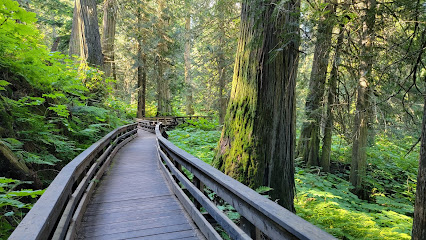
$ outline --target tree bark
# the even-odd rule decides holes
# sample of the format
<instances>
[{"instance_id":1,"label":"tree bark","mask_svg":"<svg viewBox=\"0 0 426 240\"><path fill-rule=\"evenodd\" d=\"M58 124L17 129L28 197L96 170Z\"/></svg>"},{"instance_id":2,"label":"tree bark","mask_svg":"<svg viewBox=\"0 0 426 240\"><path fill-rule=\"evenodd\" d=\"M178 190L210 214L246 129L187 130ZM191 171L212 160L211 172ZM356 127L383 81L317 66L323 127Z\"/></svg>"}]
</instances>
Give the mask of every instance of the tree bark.
<instances>
[{"instance_id":1,"label":"tree bark","mask_svg":"<svg viewBox=\"0 0 426 240\"><path fill-rule=\"evenodd\" d=\"M189 117L190 116L194 114L193 103L192 87L191 72L191 58L190 53L191 55L191 27L190 25L191 21L191 17L190 13L188 13L185 20L185 50L184 54L185 68L185 83L187 87L186 90L187 91L186 96L186 113ZM187 7L187 11L190 12L190 6L188 3Z\"/></svg>"},{"instance_id":2,"label":"tree bark","mask_svg":"<svg viewBox=\"0 0 426 240\"><path fill-rule=\"evenodd\" d=\"M76 55L81 56L82 60L87 61L90 65L102 67L103 65L103 58L98 22L96 0L75 0L75 5L73 17L73 22L70 43L70 48L69 55Z\"/></svg>"},{"instance_id":3,"label":"tree bark","mask_svg":"<svg viewBox=\"0 0 426 240\"><path fill-rule=\"evenodd\" d=\"M55 37L55 38L50 51L52 52L56 52L58 49L58 48L60 41L60 37Z\"/></svg>"},{"instance_id":4,"label":"tree bark","mask_svg":"<svg viewBox=\"0 0 426 240\"><path fill-rule=\"evenodd\" d=\"M168 25L167 21L167 17L164 12L165 4L164 0L159 0L158 5L158 21L157 29L159 36L159 42L157 46L157 54L155 62L156 62L157 78L157 116L161 116L170 115L172 111L171 102L170 90L169 83L169 79L164 76L164 71L166 66L165 57L168 51L167 42L166 38L168 38L166 31Z\"/></svg>"},{"instance_id":5,"label":"tree bark","mask_svg":"<svg viewBox=\"0 0 426 240\"><path fill-rule=\"evenodd\" d=\"M137 67L138 87L138 99L137 118L141 118L145 117L146 113L146 107L145 109L146 99L146 57L143 51L142 25L142 13L139 7L138 9L138 14L137 12L138 22L138 36L137 40L138 48L137 46L138 52L138 58L137 62L138 68Z\"/></svg>"},{"instance_id":6,"label":"tree bark","mask_svg":"<svg viewBox=\"0 0 426 240\"><path fill-rule=\"evenodd\" d=\"M362 26L360 42L361 40L361 50L359 72L359 78L357 90L357 102L354 123L353 139L352 156L350 176L350 182L355 188L354 193L361 197L365 197L364 194L362 183L366 173L366 153L368 129L369 117L369 110L370 106L369 99L370 89L369 84L372 74L371 75L373 61L372 46L373 48L374 34L376 0L364 0L360 5L362 12Z\"/></svg>"},{"instance_id":7,"label":"tree bark","mask_svg":"<svg viewBox=\"0 0 426 240\"><path fill-rule=\"evenodd\" d=\"M115 78L116 74L114 73L115 69L114 63L115 57L114 49L115 45L116 23L117 8L116 4L116 0L105 0L104 3L103 27L102 44L104 59L104 71L106 77L110 77L116 80Z\"/></svg>"},{"instance_id":8,"label":"tree bark","mask_svg":"<svg viewBox=\"0 0 426 240\"><path fill-rule=\"evenodd\" d=\"M425 99L422 128L422 138L421 142L420 155L418 175L417 180L416 195L414 215L413 221L412 240L426 240L426 97Z\"/></svg>"},{"instance_id":9,"label":"tree bark","mask_svg":"<svg viewBox=\"0 0 426 240\"><path fill-rule=\"evenodd\" d=\"M276 202L294 212L294 159L295 121L295 82L297 71L299 47L299 10L300 2L296 0L289 0L279 10L275 1L253 0L245 0L242 5L241 20L241 34L239 40L230 100L219 145L219 151L214 161L214 165L229 175L249 186L254 188L264 184L274 188L270 195Z\"/></svg>"},{"instance_id":10,"label":"tree bark","mask_svg":"<svg viewBox=\"0 0 426 240\"><path fill-rule=\"evenodd\" d=\"M321 158L320 165L323 169L323 171L330 172L330 157L331 153L332 137L334 122L334 106L335 100L337 96L337 90L338 70L340 62L340 57L341 47L343 43L344 33L344 29L340 25L338 38L337 43L335 49L335 53L331 72L328 84L329 85L329 89L327 101L326 123L325 126Z\"/></svg>"},{"instance_id":11,"label":"tree bark","mask_svg":"<svg viewBox=\"0 0 426 240\"><path fill-rule=\"evenodd\" d=\"M82 39L83 31L80 14L80 10L81 6L79 0L75 0L73 13L73 17L71 34L69 46L69 55L71 56L75 55L79 57L84 57L82 54L82 48L83 44Z\"/></svg>"},{"instance_id":12,"label":"tree bark","mask_svg":"<svg viewBox=\"0 0 426 240\"><path fill-rule=\"evenodd\" d=\"M319 166L319 148L320 138L321 102L324 96L324 86L326 78L329 59L329 55L332 35L333 23L332 17L334 13L334 7L329 0L325 0L326 6L323 10L324 12L318 25L318 30L313 62L310 78L309 91L305 106L306 121L303 123L297 149L297 155L302 158L305 163L309 166Z\"/></svg>"},{"instance_id":13,"label":"tree bark","mask_svg":"<svg viewBox=\"0 0 426 240\"><path fill-rule=\"evenodd\" d=\"M218 27L219 33L219 43L217 51L217 62L219 78L219 125L223 125L226 112L226 105L227 105L225 89L226 81L226 61L223 46L224 48L225 42L225 21L223 11L224 10L219 8L218 10L219 17L218 21L219 25ZM225 3L217 3L222 5Z\"/></svg>"}]
</instances>

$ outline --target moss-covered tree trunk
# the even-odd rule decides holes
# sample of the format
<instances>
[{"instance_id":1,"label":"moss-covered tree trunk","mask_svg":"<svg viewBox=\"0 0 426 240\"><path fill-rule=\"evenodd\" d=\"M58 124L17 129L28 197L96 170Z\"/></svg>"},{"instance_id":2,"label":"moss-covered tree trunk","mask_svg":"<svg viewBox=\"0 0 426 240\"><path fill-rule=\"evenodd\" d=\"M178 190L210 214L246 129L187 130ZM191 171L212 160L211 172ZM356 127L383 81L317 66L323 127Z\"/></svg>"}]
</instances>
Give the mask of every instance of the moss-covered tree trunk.
<instances>
[{"instance_id":1,"label":"moss-covered tree trunk","mask_svg":"<svg viewBox=\"0 0 426 240\"><path fill-rule=\"evenodd\" d=\"M352 155L350 177L350 181L353 186L355 186L354 193L360 196L364 194L362 183L365 177L367 164L366 161L367 156L366 153L368 129L369 117L369 111L370 105L369 100L371 75L373 60L373 49L375 16L376 2L375 0L364 0L359 6L361 10L362 14L360 45L361 51L360 57L359 76L357 91L357 101L354 121L353 140Z\"/></svg>"},{"instance_id":2,"label":"moss-covered tree trunk","mask_svg":"<svg viewBox=\"0 0 426 240\"><path fill-rule=\"evenodd\" d=\"M115 59L114 48L116 28L116 19L117 11L116 0L104 0L104 6L103 13L104 11L103 20L103 26L102 45L104 57L104 68L105 76L115 78L116 74L114 73L115 69L114 60Z\"/></svg>"},{"instance_id":3,"label":"moss-covered tree trunk","mask_svg":"<svg viewBox=\"0 0 426 240\"><path fill-rule=\"evenodd\" d=\"M328 91L326 116L323 142L321 159L320 164L324 171L329 172L330 170L330 157L331 153L332 137L334 122L334 108L335 100L337 96L337 89L338 71L340 59L341 47L343 43L344 33L343 26L340 26L339 31L337 42L335 49L335 53L329 80L328 85L329 90Z\"/></svg>"},{"instance_id":4,"label":"moss-covered tree trunk","mask_svg":"<svg viewBox=\"0 0 426 240\"><path fill-rule=\"evenodd\" d=\"M242 5L240 33L230 100L219 145L219 151L213 163L224 172L251 187L266 185L274 189L270 195L281 205L294 212L293 200L294 196L294 163L295 127L295 81L297 72L299 45L299 10L300 2L296 0L290 0L279 5L275 1L253 0L245 0Z\"/></svg>"},{"instance_id":5,"label":"moss-covered tree trunk","mask_svg":"<svg viewBox=\"0 0 426 240\"><path fill-rule=\"evenodd\" d=\"M426 240L426 97L425 99L422 128L422 136L420 152L420 156L418 174L417 180L416 195L414 214L412 236L412 240Z\"/></svg>"},{"instance_id":6,"label":"moss-covered tree trunk","mask_svg":"<svg viewBox=\"0 0 426 240\"><path fill-rule=\"evenodd\" d=\"M323 3L327 4L325 8L319 10L324 12L318 24L317 40L316 40L313 63L310 78L308 95L306 101L305 107L306 121L303 123L297 149L297 156L302 157L303 161L309 166L320 166L319 157L320 129L321 111L320 105L324 95L324 86L326 78L332 34L334 22L332 17L334 13L334 6L332 5L330 0L323 1Z\"/></svg>"}]
</instances>

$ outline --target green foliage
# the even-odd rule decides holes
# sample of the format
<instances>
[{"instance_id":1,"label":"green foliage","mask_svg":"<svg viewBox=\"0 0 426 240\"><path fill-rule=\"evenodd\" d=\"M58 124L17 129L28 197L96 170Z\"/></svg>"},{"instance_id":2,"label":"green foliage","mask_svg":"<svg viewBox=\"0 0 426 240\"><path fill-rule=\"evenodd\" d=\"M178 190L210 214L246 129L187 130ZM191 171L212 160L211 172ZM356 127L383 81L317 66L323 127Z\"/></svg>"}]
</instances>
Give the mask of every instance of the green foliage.
<instances>
[{"instance_id":1,"label":"green foliage","mask_svg":"<svg viewBox=\"0 0 426 240\"><path fill-rule=\"evenodd\" d=\"M15 153L31 165L55 165L60 162L64 164L77 155L80 150L88 146L113 128L124 123L120 118L128 117L120 107L119 102L112 105L103 97L107 92L102 74L98 69L80 65L59 52L50 53L46 46L42 45L39 31L35 28L34 24L37 20L34 13L28 12L19 7L16 1L7 0L0 3L0 61L0 68L8 78L0 81L0 101L4 102L5 110L1 110L14 121L10 125L9 133L14 135L0 135L0 138L15 139L14 143L10 142Z\"/></svg>"},{"instance_id":2,"label":"green foliage","mask_svg":"<svg viewBox=\"0 0 426 240\"><path fill-rule=\"evenodd\" d=\"M305 169L297 168L295 177L297 193L295 204L298 215L341 239L410 239L413 209L412 194L414 186L411 178L409 187L405 177L401 178L398 176L408 176L416 171L415 159L419 157L417 152L404 157L410 146L411 139L407 137L400 140L391 140L384 136L377 136L375 146L369 148L368 153L371 160L369 167L369 184L375 187L370 201L362 200L355 195L351 193L352 186L346 179L349 173L325 174L315 174ZM213 156L210 149L215 146L220 137L220 131L205 131L191 125L186 125L169 132L170 140L179 147L210 164ZM343 164L349 162L350 152L350 147L335 137L333 147L333 158L338 159ZM206 189L208 196L214 201L234 220L238 221L237 214L217 197L215 193ZM255 190L262 194L267 193L274 190L264 186ZM385 183L384 179L390 180L392 178L396 180ZM403 192L391 191L391 186L395 186L395 190ZM318 173L320 169L312 169L312 172ZM376 154L380 152L380 158Z\"/></svg>"},{"instance_id":3,"label":"green foliage","mask_svg":"<svg viewBox=\"0 0 426 240\"><path fill-rule=\"evenodd\" d=\"M179 125L172 131L168 131L169 136L169 140L175 143L178 147L183 149L189 153L200 158L202 160L210 164L211 164L213 158L215 153L214 150L217 146L217 142L220 136L220 131L214 130L217 129L217 124L208 120L201 119L198 121L187 121L188 123Z\"/></svg>"},{"instance_id":4,"label":"green foliage","mask_svg":"<svg viewBox=\"0 0 426 240\"><path fill-rule=\"evenodd\" d=\"M393 200L385 197L377 202L373 203L361 200L355 195L350 192L352 187L349 182L333 175L329 174L323 176L306 172L304 170L298 169L296 176L297 197L295 200L295 204L298 215L315 224L341 239L411 239L410 235L412 223L412 218L405 215L401 214L401 205L397 208L393 205L383 204L383 201L388 202ZM410 212L410 209L405 210Z\"/></svg>"},{"instance_id":5,"label":"green foliage","mask_svg":"<svg viewBox=\"0 0 426 240\"><path fill-rule=\"evenodd\" d=\"M4 80L0 80L0 92L2 90L6 90L4 87L10 84L10 83Z\"/></svg>"},{"instance_id":6,"label":"green foliage","mask_svg":"<svg viewBox=\"0 0 426 240\"><path fill-rule=\"evenodd\" d=\"M0 239L7 239L7 238L18 224L23 217L26 211L32 208L34 200L43 194L44 190L38 190L24 189L16 190L20 185L25 184L29 184L32 182L27 182L1 177L0 178Z\"/></svg>"}]
</instances>

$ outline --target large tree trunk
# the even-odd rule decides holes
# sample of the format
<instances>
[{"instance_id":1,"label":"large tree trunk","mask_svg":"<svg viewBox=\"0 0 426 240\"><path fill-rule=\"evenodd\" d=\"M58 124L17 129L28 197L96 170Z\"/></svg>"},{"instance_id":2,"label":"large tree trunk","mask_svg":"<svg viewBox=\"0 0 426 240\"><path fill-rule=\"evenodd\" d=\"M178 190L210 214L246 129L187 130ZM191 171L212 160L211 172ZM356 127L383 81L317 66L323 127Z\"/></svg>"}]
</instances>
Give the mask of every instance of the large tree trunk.
<instances>
[{"instance_id":1,"label":"large tree trunk","mask_svg":"<svg viewBox=\"0 0 426 240\"><path fill-rule=\"evenodd\" d=\"M186 88L186 114L190 116L194 114L193 103L192 87L191 72L191 55L190 57L191 51L191 28L190 24L191 22L191 17L190 13L188 13L185 20L185 50L184 54L185 68L185 83L187 87ZM187 7L187 11L190 12L190 6L188 3Z\"/></svg>"},{"instance_id":2,"label":"large tree trunk","mask_svg":"<svg viewBox=\"0 0 426 240\"><path fill-rule=\"evenodd\" d=\"M418 172L416 192L415 208L414 213L413 225L412 236L412 240L426 240L426 97L425 99L422 128L422 138L420 152L419 168Z\"/></svg>"},{"instance_id":3,"label":"large tree trunk","mask_svg":"<svg viewBox=\"0 0 426 240\"><path fill-rule=\"evenodd\" d=\"M325 126L323 142L321 159L320 164L324 171L329 172L330 170L330 157L331 153L332 137L334 122L334 105L337 94L337 89L338 71L340 60L341 45L343 44L344 32L343 26L340 26L338 38L337 43L335 49L335 53L333 61L333 64L328 84L329 85L329 89L327 101L326 121Z\"/></svg>"},{"instance_id":4,"label":"large tree trunk","mask_svg":"<svg viewBox=\"0 0 426 240\"><path fill-rule=\"evenodd\" d=\"M310 77L309 90L305 106L306 121L303 123L297 149L297 155L302 158L305 163L309 166L319 166L319 153L320 131L321 110L320 107L324 92L324 86L326 78L332 34L332 30L334 24L331 18L334 13L334 7L330 2L330 0L324 0L327 5L323 10L326 11L322 16L318 26L317 38L315 47L313 63Z\"/></svg>"},{"instance_id":5,"label":"large tree trunk","mask_svg":"<svg viewBox=\"0 0 426 240\"><path fill-rule=\"evenodd\" d=\"M102 67L103 65L103 58L98 22L96 0L75 0L75 5L73 17L73 22L70 43L70 48L69 55L76 55L81 56L82 60L87 61L90 65Z\"/></svg>"},{"instance_id":6,"label":"large tree trunk","mask_svg":"<svg viewBox=\"0 0 426 240\"><path fill-rule=\"evenodd\" d=\"M145 107L146 99L146 57L143 51L142 27L142 15L140 8L138 8L138 14L137 12L138 22L138 36L137 40L138 48L137 46L138 52L138 57L137 61L138 69L137 67L138 87L138 99L137 118L141 118L145 117L146 111Z\"/></svg>"},{"instance_id":7,"label":"large tree trunk","mask_svg":"<svg viewBox=\"0 0 426 240\"><path fill-rule=\"evenodd\" d=\"M294 158L295 122L295 81L297 72L299 45L299 0L288 0L279 10L275 1L253 0L245 0L242 5L241 20L241 31L236 60L230 100L219 145L220 149L215 159L214 164L227 174L252 187L267 185L274 189L270 195L281 205L294 212L293 200L294 196ZM288 36L284 42L282 35Z\"/></svg>"},{"instance_id":8,"label":"large tree trunk","mask_svg":"<svg viewBox=\"0 0 426 240\"><path fill-rule=\"evenodd\" d=\"M82 48L83 44L82 39L83 30L81 22L80 12L80 8L81 8L79 0L75 0L73 14L72 28L71 33L69 47L69 55L71 56L75 55L79 57L82 57Z\"/></svg>"},{"instance_id":9,"label":"large tree trunk","mask_svg":"<svg viewBox=\"0 0 426 240\"><path fill-rule=\"evenodd\" d=\"M104 10L103 21L103 30L102 43L104 58L104 71L106 77L111 77L115 79L115 75L114 70L115 72L114 60L115 56L114 51L114 45L116 29L116 17L117 11L116 0L104 0L104 7L103 12Z\"/></svg>"},{"instance_id":10,"label":"large tree trunk","mask_svg":"<svg viewBox=\"0 0 426 240\"><path fill-rule=\"evenodd\" d=\"M364 193L362 183L366 173L366 153L369 117L369 110L370 106L369 99L370 89L369 84L372 74L371 75L373 61L372 46L373 48L376 1L377 0L364 0L360 5L362 13L362 29L360 41L361 41L361 50L359 72L359 78L357 92L357 102L354 123L353 139L352 156L350 176L350 181L355 188L354 191L358 196L362 196Z\"/></svg>"}]
</instances>

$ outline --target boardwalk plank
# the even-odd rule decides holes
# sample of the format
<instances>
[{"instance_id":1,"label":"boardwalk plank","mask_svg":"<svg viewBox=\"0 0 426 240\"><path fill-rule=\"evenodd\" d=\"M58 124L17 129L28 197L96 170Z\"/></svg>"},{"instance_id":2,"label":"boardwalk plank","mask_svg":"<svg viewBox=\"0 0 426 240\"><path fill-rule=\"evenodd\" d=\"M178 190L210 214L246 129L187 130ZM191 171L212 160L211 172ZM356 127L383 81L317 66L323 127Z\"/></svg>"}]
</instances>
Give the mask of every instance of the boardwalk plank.
<instances>
[{"instance_id":1,"label":"boardwalk plank","mask_svg":"<svg viewBox=\"0 0 426 240\"><path fill-rule=\"evenodd\" d=\"M196 237L196 236L193 231L189 230L187 231L182 231L176 232L166 233L155 235L143 237L132 238L132 239L137 240L171 240L182 239L190 237Z\"/></svg>"},{"instance_id":2,"label":"boardwalk plank","mask_svg":"<svg viewBox=\"0 0 426 240\"><path fill-rule=\"evenodd\" d=\"M136 238L152 236L165 234L166 233L173 233L185 231L192 230L191 226L187 223L183 223L178 225L164 226L152 228L122 232L97 236L90 237L91 240L100 240L104 239L115 240L123 239Z\"/></svg>"},{"instance_id":3,"label":"boardwalk plank","mask_svg":"<svg viewBox=\"0 0 426 240\"><path fill-rule=\"evenodd\" d=\"M157 218L155 219L143 220L128 222L117 223L105 225L100 225L91 227L87 227L81 230L81 235L86 238L90 238L96 236L100 236L105 235L125 232L130 231L148 229L169 226L170 222L173 221L173 224L177 225L184 224L188 224L188 220L183 216L179 217L171 217L167 217Z\"/></svg>"},{"instance_id":4,"label":"boardwalk plank","mask_svg":"<svg viewBox=\"0 0 426 240\"><path fill-rule=\"evenodd\" d=\"M122 148L115 157L111 167L101 181L88 206L78 233L78 239L146 239L164 240L173 239L205 239L186 214L181 205L168 187L162 174L157 165L156 139L154 134L140 130L137 138Z\"/></svg>"}]
</instances>

